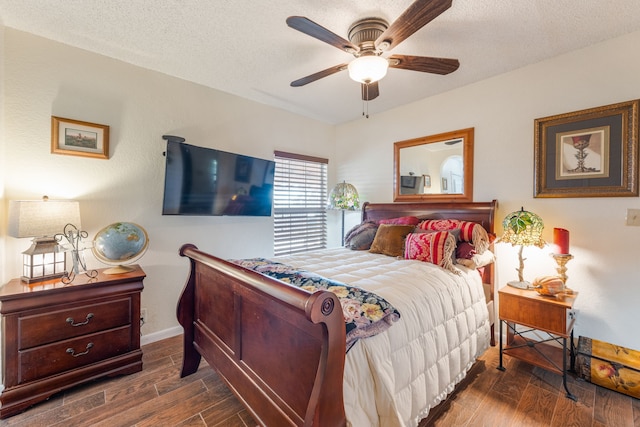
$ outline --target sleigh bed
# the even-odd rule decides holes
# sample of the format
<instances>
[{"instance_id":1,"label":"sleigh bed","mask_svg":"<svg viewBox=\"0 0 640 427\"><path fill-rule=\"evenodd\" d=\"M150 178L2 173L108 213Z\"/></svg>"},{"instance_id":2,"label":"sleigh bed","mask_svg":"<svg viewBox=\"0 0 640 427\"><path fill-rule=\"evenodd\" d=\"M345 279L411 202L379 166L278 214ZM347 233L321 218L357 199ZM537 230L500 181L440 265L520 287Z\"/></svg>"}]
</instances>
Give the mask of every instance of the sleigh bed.
<instances>
[{"instance_id":1,"label":"sleigh bed","mask_svg":"<svg viewBox=\"0 0 640 427\"><path fill-rule=\"evenodd\" d=\"M337 294L326 290L312 292L226 260L205 253L187 243L180 250L181 255L189 258L191 270L177 308L178 319L184 330L184 355L181 376L188 376L197 370L202 357L212 366L260 425L271 426L415 425L461 381L476 359L493 341L493 263L477 269L456 265L454 272L434 264L343 248L336 248L312 253L272 258L283 265L313 272L325 278L356 287L368 288L391 303L399 311L399 319L377 335L359 339L347 350L345 320ZM363 222L410 216L426 219L454 219L479 224L489 233L494 233L494 217L497 201L491 202L438 204L420 203L364 204L362 212ZM408 292L424 291L425 296L416 296ZM430 276L428 285L421 281Z\"/></svg>"}]
</instances>

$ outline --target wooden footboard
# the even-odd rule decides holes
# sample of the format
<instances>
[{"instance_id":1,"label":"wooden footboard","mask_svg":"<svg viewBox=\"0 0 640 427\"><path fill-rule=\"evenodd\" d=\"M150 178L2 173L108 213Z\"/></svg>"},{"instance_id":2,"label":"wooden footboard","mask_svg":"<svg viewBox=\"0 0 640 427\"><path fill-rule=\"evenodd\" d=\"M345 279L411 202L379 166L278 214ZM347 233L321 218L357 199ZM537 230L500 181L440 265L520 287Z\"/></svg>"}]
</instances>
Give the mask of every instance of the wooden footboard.
<instances>
[{"instance_id":1,"label":"wooden footboard","mask_svg":"<svg viewBox=\"0 0 640 427\"><path fill-rule=\"evenodd\" d=\"M186 244L180 250L180 254L190 259L191 271L179 301L177 312L179 322L184 327L184 356L181 377L197 371L201 356L216 370L260 425L277 426L346 426L343 398L343 378L346 344L344 319L339 301L333 293L323 291L312 294L199 251L194 245Z\"/></svg>"}]
</instances>

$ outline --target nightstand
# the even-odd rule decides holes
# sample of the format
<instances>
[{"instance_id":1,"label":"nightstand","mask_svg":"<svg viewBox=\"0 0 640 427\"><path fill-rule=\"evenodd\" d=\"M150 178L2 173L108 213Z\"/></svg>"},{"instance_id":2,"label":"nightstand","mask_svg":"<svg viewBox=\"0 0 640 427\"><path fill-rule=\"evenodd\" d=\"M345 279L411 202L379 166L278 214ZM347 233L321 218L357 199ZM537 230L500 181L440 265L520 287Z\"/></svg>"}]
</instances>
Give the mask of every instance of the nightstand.
<instances>
[{"instance_id":1,"label":"nightstand","mask_svg":"<svg viewBox=\"0 0 640 427\"><path fill-rule=\"evenodd\" d=\"M0 418L14 415L62 390L100 377L134 373L142 369L142 352L140 348L140 300L145 274L138 265L132 272L108 276L101 269L94 280L80 273L70 285L56 280L27 284L16 278L0 288L0 312L2 324L2 378L3 388L0 395Z\"/></svg>"},{"instance_id":2,"label":"nightstand","mask_svg":"<svg viewBox=\"0 0 640 427\"><path fill-rule=\"evenodd\" d=\"M506 286L499 290L500 352L499 369L504 371L503 360L503 354L517 358L533 365L563 375L563 383L567 397L576 400L575 396L570 392L567 386L567 360L574 368L575 352L573 337L573 328L575 321L573 306L578 294L574 293L554 297L542 296L533 290L524 290ZM503 324L507 329L506 345L503 345ZM530 335L545 335L539 339L534 339Z\"/></svg>"}]
</instances>

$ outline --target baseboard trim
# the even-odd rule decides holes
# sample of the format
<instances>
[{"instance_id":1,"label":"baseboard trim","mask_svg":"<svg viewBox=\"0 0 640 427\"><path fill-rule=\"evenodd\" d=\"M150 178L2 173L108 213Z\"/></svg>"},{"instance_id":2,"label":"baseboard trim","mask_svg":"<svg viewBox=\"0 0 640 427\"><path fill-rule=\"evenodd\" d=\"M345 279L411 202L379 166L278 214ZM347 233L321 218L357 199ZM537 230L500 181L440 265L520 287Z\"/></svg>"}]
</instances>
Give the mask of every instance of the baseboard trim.
<instances>
[{"instance_id":1,"label":"baseboard trim","mask_svg":"<svg viewBox=\"0 0 640 427\"><path fill-rule=\"evenodd\" d=\"M140 340L141 346L172 337L179 335L183 333L183 328L180 326L176 326L171 328L156 332L148 334L142 335Z\"/></svg>"}]
</instances>

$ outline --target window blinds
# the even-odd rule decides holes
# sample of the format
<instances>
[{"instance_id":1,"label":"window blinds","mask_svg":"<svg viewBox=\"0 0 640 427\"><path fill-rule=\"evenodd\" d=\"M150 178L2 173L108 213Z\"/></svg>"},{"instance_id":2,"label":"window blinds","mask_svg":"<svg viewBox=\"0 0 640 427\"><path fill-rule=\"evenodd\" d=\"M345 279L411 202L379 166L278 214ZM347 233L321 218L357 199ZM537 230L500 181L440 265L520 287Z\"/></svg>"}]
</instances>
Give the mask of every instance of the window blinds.
<instances>
[{"instance_id":1,"label":"window blinds","mask_svg":"<svg viewBox=\"0 0 640 427\"><path fill-rule=\"evenodd\" d=\"M327 231L326 220L327 178L327 159L318 158L276 151L275 156L274 203L274 255L281 255L326 248Z\"/></svg>"}]
</instances>

